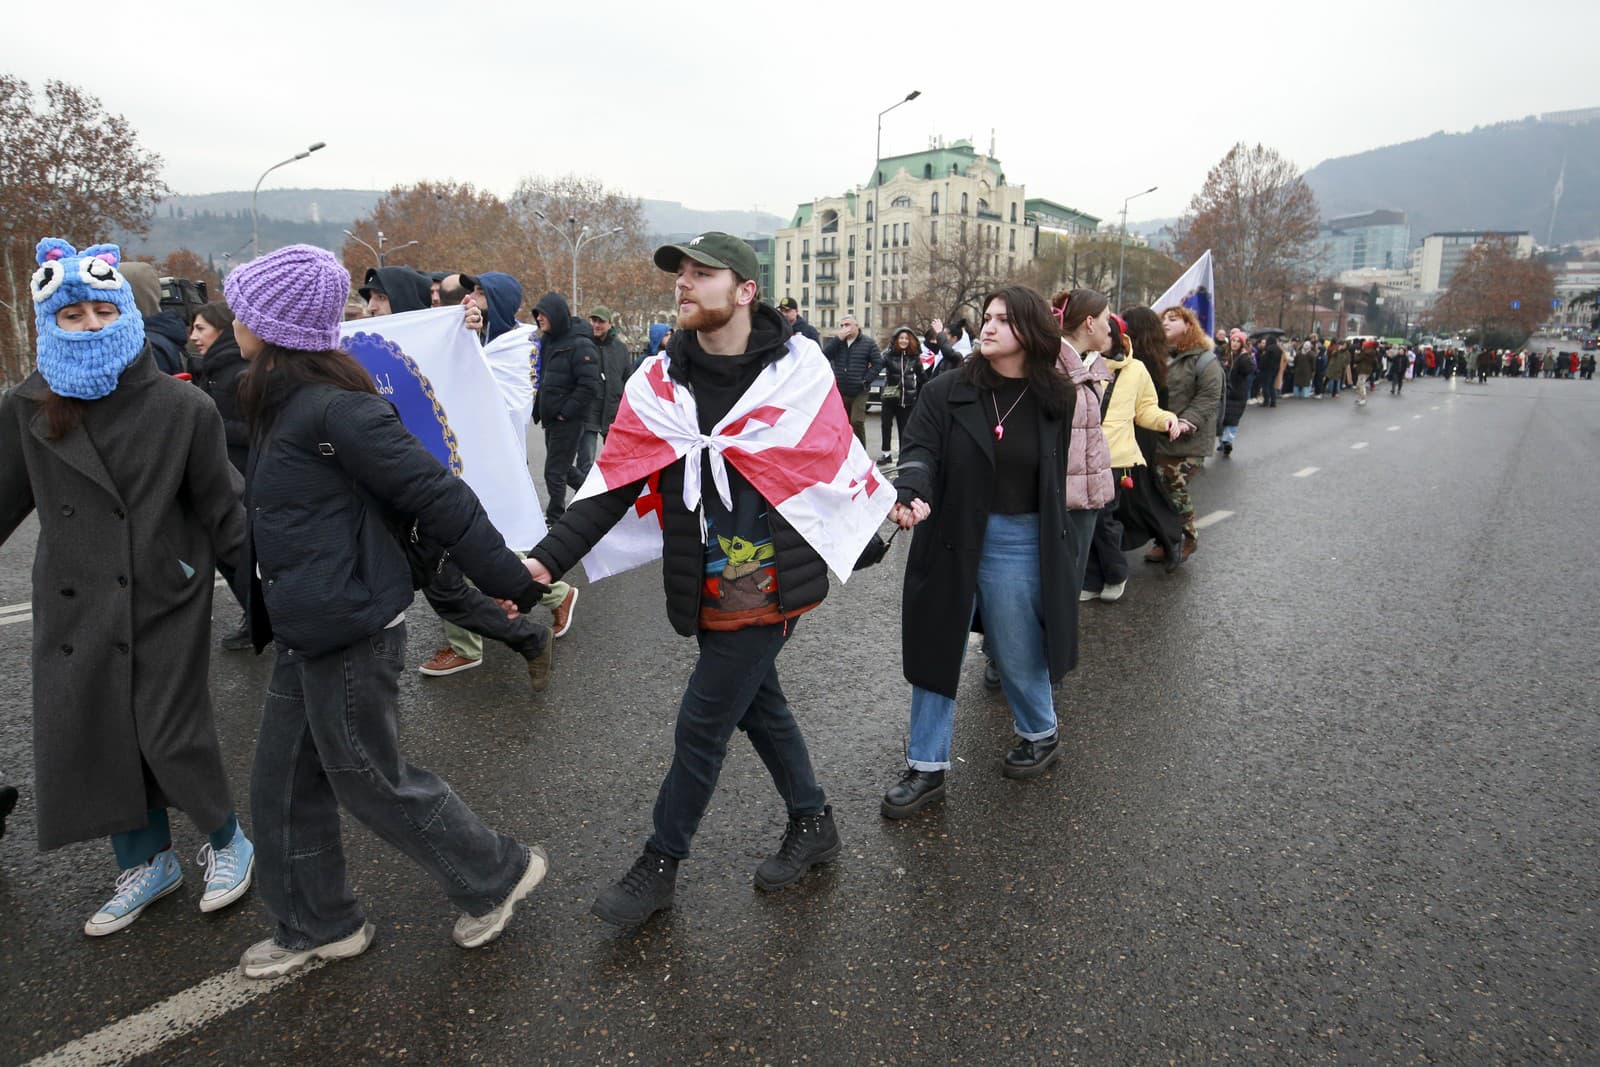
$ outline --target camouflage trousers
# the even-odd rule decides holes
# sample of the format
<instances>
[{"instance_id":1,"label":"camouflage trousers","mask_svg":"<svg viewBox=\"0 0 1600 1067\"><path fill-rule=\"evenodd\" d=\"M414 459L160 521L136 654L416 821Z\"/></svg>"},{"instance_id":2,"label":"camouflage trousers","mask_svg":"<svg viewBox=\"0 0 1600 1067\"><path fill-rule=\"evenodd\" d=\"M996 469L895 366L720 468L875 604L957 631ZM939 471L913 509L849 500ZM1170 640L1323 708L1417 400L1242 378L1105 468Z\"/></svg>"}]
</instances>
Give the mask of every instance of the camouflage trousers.
<instances>
[{"instance_id":1,"label":"camouflage trousers","mask_svg":"<svg viewBox=\"0 0 1600 1067\"><path fill-rule=\"evenodd\" d=\"M1156 460L1155 469L1159 482L1174 509L1182 517L1185 537L1190 541L1196 541L1194 506L1187 487L1190 479L1203 465L1204 459L1200 457L1183 458L1164 458Z\"/></svg>"}]
</instances>

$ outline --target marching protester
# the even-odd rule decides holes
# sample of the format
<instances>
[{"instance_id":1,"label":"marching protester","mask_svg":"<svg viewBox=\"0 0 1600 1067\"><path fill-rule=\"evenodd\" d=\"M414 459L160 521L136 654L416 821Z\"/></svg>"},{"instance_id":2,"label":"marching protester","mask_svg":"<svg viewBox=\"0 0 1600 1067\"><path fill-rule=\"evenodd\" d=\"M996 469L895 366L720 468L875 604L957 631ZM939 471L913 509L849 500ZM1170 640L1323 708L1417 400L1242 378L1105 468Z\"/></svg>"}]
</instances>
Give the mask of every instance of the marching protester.
<instances>
[{"instance_id":1,"label":"marching protester","mask_svg":"<svg viewBox=\"0 0 1600 1067\"><path fill-rule=\"evenodd\" d=\"M1400 346L1392 346L1387 350L1386 355L1388 366L1387 373L1391 386L1390 395L1401 395L1405 381L1411 376L1411 357L1409 352Z\"/></svg>"},{"instance_id":2,"label":"marching protester","mask_svg":"<svg viewBox=\"0 0 1600 1067\"><path fill-rule=\"evenodd\" d=\"M884 359L875 341L861 332L860 326L854 315L847 314L841 321L835 336L823 348L823 353L832 366L839 394L847 407L852 430L865 449L867 445L865 422L870 386L883 368Z\"/></svg>"},{"instance_id":3,"label":"marching protester","mask_svg":"<svg viewBox=\"0 0 1600 1067\"><path fill-rule=\"evenodd\" d=\"M249 453L248 429L238 404L237 395L238 384L247 366L241 356L233 334L233 314L224 301L216 300L199 308L190 330L190 341L201 357L193 373L193 380L214 402L223 422L228 458L242 478L246 473ZM251 648L248 624L241 607L240 618L234 629L222 637L220 647L228 651L241 651Z\"/></svg>"},{"instance_id":4,"label":"marching protester","mask_svg":"<svg viewBox=\"0 0 1600 1067\"><path fill-rule=\"evenodd\" d=\"M922 360L924 384L940 374L946 373L959 367L963 358L950 344L947 333L941 320L935 317L923 337L923 347Z\"/></svg>"},{"instance_id":5,"label":"marching protester","mask_svg":"<svg viewBox=\"0 0 1600 1067\"><path fill-rule=\"evenodd\" d=\"M974 614L979 614L1014 720L1017 742L1004 758L1003 775L1018 778L1040 775L1060 756L1052 687L1075 665L1080 560L1092 522L1080 525L1068 512L1068 456L1076 405L1083 395L1056 366L1062 351L1061 325L1042 296L1027 287L1009 286L985 298L979 348L958 374L940 375L924 389L912 417L896 480L898 499L890 518L915 533L905 569L901 623L903 668L912 689L906 770L882 797L881 812L890 819L910 816L945 796L961 667Z\"/></svg>"},{"instance_id":6,"label":"marching protester","mask_svg":"<svg viewBox=\"0 0 1600 1067\"><path fill-rule=\"evenodd\" d=\"M1307 399L1312 397L1316 376L1318 355L1310 340L1306 340L1301 345L1293 365L1293 376L1294 394L1295 398Z\"/></svg>"},{"instance_id":7,"label":"marching protester","mask_svg":"<svg viewBox=\"0 0 1600 1067\"><path fill-rule=\"evenodd\" d=\"M616 415L627 379L633 368L633 361L613 321L614 316L610 309L602 305L590 311L588 319L599 354L600 386L590 404L577 457L568 479L570 487L576 490L580 488Z\"/></svg>"},{"instance_id":8,"label":"marching protester","mask_svg":"<svg viewBox=\"0 0 1600 1067\"><path fill-rule=\"evenodd\" d=\"M1350 356L1348 345L1339 341L1334 345L1329 354L1326 373L1327 395L1337 399L1341 390L1348 385Z\"/></svg>"},{"instance_id":9,"label":"marching protester","mask_svg":"<svg viewBox=\"0 0 1600 1067\"><path fill-rule=\"evenodd\" d=\"M819 332L801 315L798 302L792 297L786 296L777 305L779 311L790 326L792 333L805 337L820 346L822 343Z\"/></svg>"},{"instance_id":10,"label":"marching protester","mask_svg":"<svg viewBox=\"0 0 1600 1067\"><path fill-rule=\"evenodd\" d=\"M411 567L394 531L414 527L484 589L526 611L542 593L520 558L506 548L466 481L452 475L403 424L360 363L336 349L348 275L329 252L293 244L234 269L224 283L241 352L252 363L239 397L252 429L252 462L246 502L250 528L242 558L255 647L275 643L275 658L262 712L251 789L261 871L260 892L276 930L241 956L240 972L250 978L275 978L318 960L352 957L369 947L375 931L346 881L339 815L341 807L422 868L461 912L452 936L460 947L475 948L495 939L549 866L546 855L486 826L443 779L406 761L397 743L398 695L406 641L405 611L412 599Z\"/></svg>"},{"instance_id":11,"label":"marching protester","mask_svg":"<svg viewBox=\"0 0 1600 1067\"><path fill-rule=\"evenodd\" d=\"M1368 340L1361 344L1354 357L1353 367L1357 397L1356 406L1365 407L1368 402L1368 393L1377 372L1377 363L1378 359L1376 341Z\"/></svg>"},{"instance_id":12,"label":"marching protester","mask_svg":"<svg viewBox=\"0 0 1600 1067\"><path fill-rule=\"evenodd\" d=\"M879 459L885 463L892 458L891 445L892 432L898 427L900 440L903 446L907 424L924 377L923 356L921 345L910 326L901 326L894 331L885 360L885 383L881 396L880 416L882 449Z\"/></svg>"},{"instance_id":13,"label":"marching protester","mask_svg":"<svg viewBox=\"0 0 1600 1067\"><path fill-rule=\"evenodd\" d=\"M565 510L570 472L576 462L587 417L593 399L601 393L600 362L591 327L574 323L565 297L550 291L535 305L534 316L540 333L541 375L535 400L534 421L543 426L546 450L545 480L548 497L546 504L546 522L553 526Z\"/></svg>"},{"instance_id":14,"label":"marching protester","mask_svg":"<svg viewBox=\"0 0 1600 1067\"><path fill-rule=\"evenodd\" d=\"M1125 336L1120 355L1115 345L1107 359L1116 376L1107 389L1102 425L1110 450L1113 473L1118 483L1116 516L1123 529L1121 549L1136 549L1152 541L1162 549L1168 572L1181 565L1183 521L1158 484L1150 466L1156 459L1158 433L1173 441L1195 428L1159 405L1165 389L1168 347L1161 317L1149 307L1135 306L1124 311ZM1099 599L1116 600L1122 590L1107 585ZM1093 587L1086 577L1085 590Z\"/></svg>"},{"instance_id":15,"label":"marching protester","mask_svg":"<svg viewBox=\"0 0 1600 1067\"><path fill-rule=\"evenodd\" d=\"M1189 480L1203 467L1205 459L1213 450L1224 379L1223 368L1212 350L1213 345L1191 309L1181 306L1164 309L1161 317L1168 344L1173 353L1168 362L1166 378L1167 406L1189 428L1179 438L1157 442L1156 473L1170 502L1183 520L1184 539L1181 559L1187 559L1197 546L1193 504L1188 491ZM1299 390L1301 364L1312 365L1315 359L1303 350L1296 358L1296 383ZM1167 550L1159 545L1144 557L1147 562L1167 562Z\"/></svg>"},{"instance_id":16,"label":"marching protester","mask_svg":"<svg viewBox=\"0 0 1600 1067\"><path fill-rule=\"evenodd\" d=\"M38 338L36 371L0 401L0 544L33 512L40 522L34 567L32 660L37 831L41 850L108 835L120 872L113 895L85 922L90 936L109 935L134 923L150 904L180 887L184 877L172 847L168 808L181 809L208 838L199 855L206 879L199 910L211 912L239 900L253 882L254 849L235 816L213 718L208 677L214 570L235 576L244 536L241 478L228 461L222 419L205 395L159 369L115 245L95 245L79 253L65 241L48 237L37 246L38 269L30 281Z\"/></svg>"},{"instance_id":17,"label":"marching protester","mask_svg":"<svg viewBox=\"0 0 1600 1067\"><path fill-rule=\"evenodd\" d=\"M660 546L668 618L677 633L696 638L699 649L677 716L673 757L654 804L652 833L631 869L594 901L593 914L618 926L635 926L674 902L677 872L712 796L734 728L745 731L783 799L789 820L780 845L755 871L755 886L771 892L794 884L810 867L836 859L842 848L824 789L819 785L802 732L778 679L777 658L803 616L827 596L829 567L845 576L889 509L892 497L862 446L851 438L834 380L813 341L793 334L780 312L759 300L759 264L748 244L726 233L712 232L656 250L655 265L674 275L680 329L668 351L653 358L631 377L616 423L583 490L533 554L535 578L546 582L584 560L591 579L646 562Z\"/></svg>"},{"instance_id":18,"label":"marching protester","mask_svg":"<svg viewBox=\"0 0 1600 1067\"><path fill-rule=\"evenodd\" d=\"M1257 365L1247 337L1242 331L1235 331L1230 335L1228 345L1222 357L1226 375L1225 385L1226 395L1222 424L1218 434L1219 442L1218 449L1225 458L1231 457L1239 426L1246 408L1256 374Z\"/></svg>"},{"instance_id":19,"label":"marching protester","mask_svg":"<svg viewBox=\"0 0 1600 1067\"><path fill-rule=\"evenodd\" d=\"M1063 338L1057 365L1077 390L1071 422L1066 475L1066 506L1077 533L1078 585L1084 586L1091 550L1097 536L1104 541L1103 564L1109 573L1097 574L1096 588L1125 581L1126 571L1120 551L1121 529L1115 518L1115 487L1108 443L1102 428L1102 398L1105 387L1113 378L1113 372L1101 354L1110 348L1113 337L1109 300L1096 290L1086 288L1059 292L1050 301Z\"/></svg>"},{"instance_id":20,"label":"marching protester","mask_svg":"<svg viewBox=\"0 0 1600 1067\"><path fill-rule=\"evenodd\" d=\"M1276 407L1283 369L1283 350L1276 335L1268 335L1258 361L1262 400L1262 407Z\"/></svg>"}]
</instances>

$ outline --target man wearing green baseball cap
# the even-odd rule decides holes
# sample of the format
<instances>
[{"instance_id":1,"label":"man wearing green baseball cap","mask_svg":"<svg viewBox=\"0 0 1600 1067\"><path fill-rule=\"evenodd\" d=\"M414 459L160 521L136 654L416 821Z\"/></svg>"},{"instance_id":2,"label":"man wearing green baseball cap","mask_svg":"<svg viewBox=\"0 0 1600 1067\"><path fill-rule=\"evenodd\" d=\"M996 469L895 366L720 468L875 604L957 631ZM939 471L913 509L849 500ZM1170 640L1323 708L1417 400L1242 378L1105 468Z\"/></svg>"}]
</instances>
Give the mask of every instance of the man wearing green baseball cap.
<instances>
[{"instance_id":1,"label":"man wearing green baseball cap","mask_svg":"<svg viewBox=\"0 0 1600 1067\"><path fill-rule=\"evenodd\" d=\"M632 358L616 328L612 311L603 304L591 309L588 318L600 358L600 387L593 400L585 420L584 432L575 460L568 477L570 487L576 490L581 488L618 411L626 381L632 370Z\"/></svg>"},{"instance_id":2,"label":"man wearing green baseball cap","mask_svg":"<svg viewBox=\"0 0 1600 1067\"><path fill-rule=\"evenodd\" d=\"M694 506L684 504L687 463L698 463L701 485L715 485L711 448L681 453L649 476L576 500L531 554L529 569L537 580L547 580L575 566L620 521L648 499L659 514L668 620L680 634L697 638L699 653L678 712L673 758L653 808L653 831L630 871L598 896L592 913L619 926L634 927L673 903L677 870L712 799L731 735L744 731L769 771L788 811L788 826L778 849L754 873L759 889L777 891L796 882L813 866L835 860L843 849L823 789L819 784L799 725L779 684L775 661L802 616L821 602L828 590L827 565L816 550L731 461L725 466L726 489L705 491ZM790 326L776 310L759 299L757 256L742 239L713 231L655 251L655 265L676 275L674 287L679 331L664 362L653 356L641 369L655 384L649 392L671 405L690 397L699 433L710 437L766 370L784 360L822 360L813 342L801 338L792 347ZM836 400L816 417L837 419L843 432L843 410ZM619 767L620 785L644 769ZM650 432L635 414L629 435ZM606 470L609 455L602 450L598 465Z\"/></svg>"}]
</instances>

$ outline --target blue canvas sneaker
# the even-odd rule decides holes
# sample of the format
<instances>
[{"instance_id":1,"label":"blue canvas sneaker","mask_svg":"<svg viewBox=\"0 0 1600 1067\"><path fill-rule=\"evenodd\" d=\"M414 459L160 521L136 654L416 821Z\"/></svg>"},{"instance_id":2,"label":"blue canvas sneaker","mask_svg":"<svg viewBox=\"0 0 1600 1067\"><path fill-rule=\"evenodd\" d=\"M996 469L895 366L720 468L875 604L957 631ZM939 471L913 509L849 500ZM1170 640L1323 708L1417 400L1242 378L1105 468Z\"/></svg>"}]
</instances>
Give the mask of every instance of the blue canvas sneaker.
<instances>
[{"instance_id":1,"label":"blue canvas sneaker","mask_svg":"<svg viewBox=\"0 0 1600 1067\"><path fill-rule=\"evenodd\" d=\"M105 936L121 930L134 922L149 904L179 888L183 880L182 871L172 850L168 848L157 854L151 862L123 871L116 882L116 894L85 923L84 932L90 936Z\"/></svg>"},{"instance_id":2,"label":"blue canvas sneaker","mask_svg":"<svg viewBox=\"0 0 1600 1067\"><path fill-rule=\"evenodd\" d=\"M200 902L200 909L203 913L219 910L236 901L246 893L252 883L254 855L253 845L239 826L229 846L215 851L209 842L201 847L197 861L204 865L206 888Z\"/></svg>"}]
</instances>

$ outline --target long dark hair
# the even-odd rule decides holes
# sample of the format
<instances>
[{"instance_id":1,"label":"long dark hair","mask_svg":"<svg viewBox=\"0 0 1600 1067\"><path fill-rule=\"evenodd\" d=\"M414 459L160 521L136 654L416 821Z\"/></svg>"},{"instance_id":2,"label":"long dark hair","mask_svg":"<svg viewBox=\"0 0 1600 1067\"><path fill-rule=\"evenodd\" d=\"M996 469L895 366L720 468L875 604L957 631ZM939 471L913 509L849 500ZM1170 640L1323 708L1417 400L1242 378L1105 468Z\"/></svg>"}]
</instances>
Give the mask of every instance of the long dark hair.
<instances>
[{"instance_id":1,"label":"long dark hair","mask_svg":"<svg viewBox=\"0 0 1600 1067\"><path fill-rule=\"evenodd\" d=\"M48 435L50 440L59 440L81 424L87 402L81 399L63 396L50 391L46 394L41 405L48 425Z\"/></svg>"},{"instance_id":2,"label":"long dark hair","mask_svg":"<svg viewBox=\"0 0 1600 1067\"><path fill-rule=\"evenodd\" d=\"M1043 296L1029 286L1011 285L984 296L981 306L985 315L991 303L998 299L1005 302L1007 318L1024 351L1024 372L1030 388L1046 412L1053 418L1059 419L1072 409L1074 395L1069 380L1056 369L1062 341L1057 323ZM1005 380L994 371L987 358L976 352L963 363L961 369L968 382L979 388L992 390L1002 387Z\"/></svg>"},{"instance_id":3,"label":"long dark hair","mask_svg":"<svg viewBox=\"0 0 1600 1067\"><path fill-rule=\"evenodd\" d=\"M1087 319L1099 316L1109 305L1109 299L1094 289L1080 288L1060 291L1053 295L1050 302L1053 312L1059 311L1059 328L1063 336L1073 334Z\"/></svg>"},{"instance_id":4,"label":"long dark hair","mask_svg":"<svg viewBox=\"0 0 1600 1067\"><path fill-rule=\"evenodd\" d=\"M234 313L224 300L216 300L204 304L197 310L196 317L204 320L219 333L231 330L234 319Z\"/></svg>"},{"instance_id":5,"label":"long dark hair","mask_svg":"<svg viewBox=\"0 0 1600 1067\"><path fill-rule=\"evenodd\" d=\"M1133 347L1133 356L1146 366L1158 390L1165 388L1167 373L1167 357L1168 345L1160 316L1147 306L1132 306L1121 311L1121 316L1126 324L1128 337Z\"/></svg>"},{"instance_id":6,"label":"long dark hair","mask_svg":"<svg viewBox=\"0 0 1600 1067\"><path fill-rule=\"evenodd\" d=\"M253 359L238 388L238 400L254 440L260 440L270 429L288 398L304 385L323 384L350 391L377 394L377 389L367 370L348 354L335 350L309 352L285 349L268 343Z\"/></svg>"}]
</instances>

